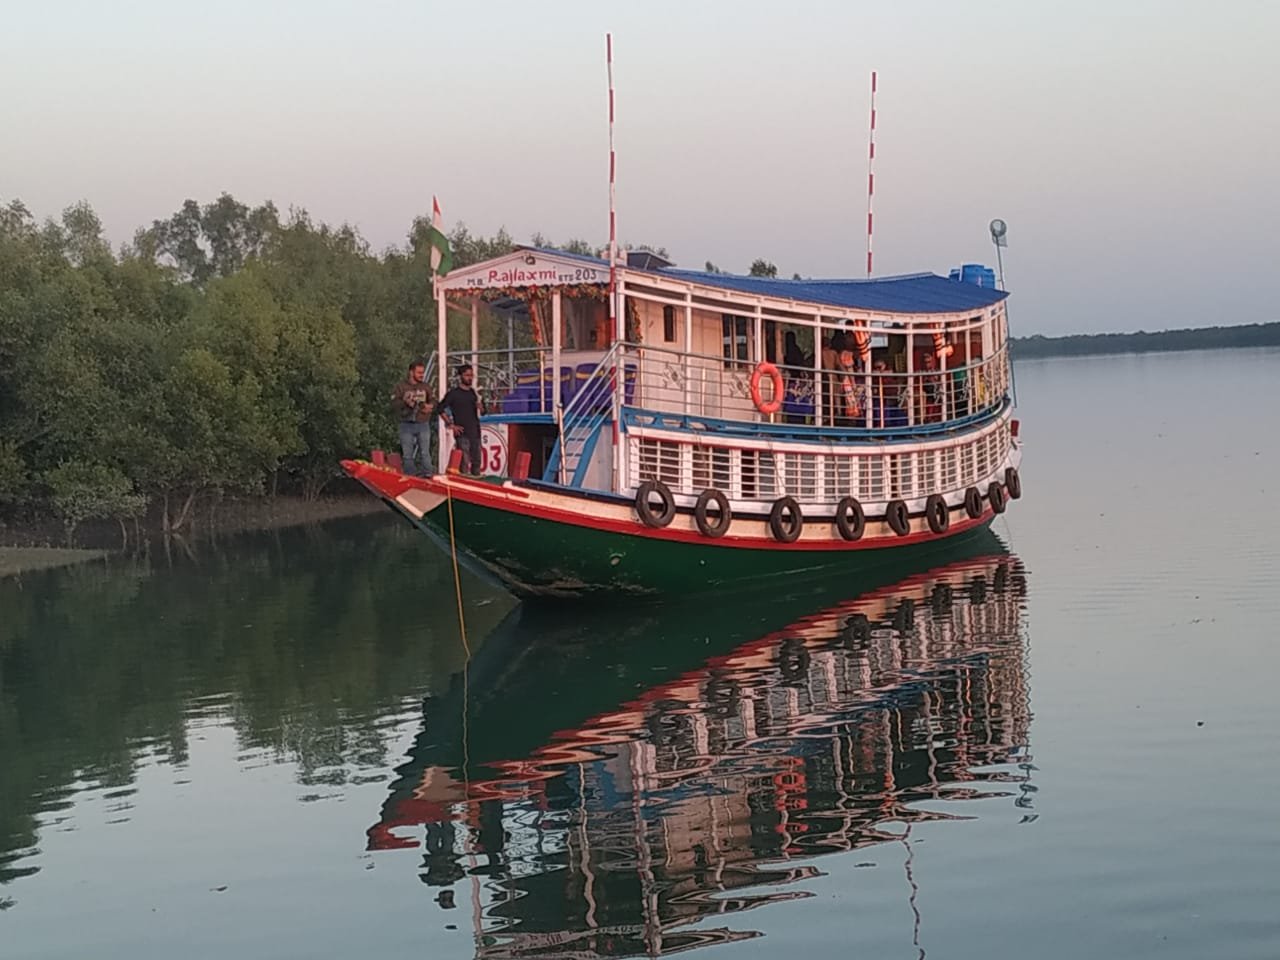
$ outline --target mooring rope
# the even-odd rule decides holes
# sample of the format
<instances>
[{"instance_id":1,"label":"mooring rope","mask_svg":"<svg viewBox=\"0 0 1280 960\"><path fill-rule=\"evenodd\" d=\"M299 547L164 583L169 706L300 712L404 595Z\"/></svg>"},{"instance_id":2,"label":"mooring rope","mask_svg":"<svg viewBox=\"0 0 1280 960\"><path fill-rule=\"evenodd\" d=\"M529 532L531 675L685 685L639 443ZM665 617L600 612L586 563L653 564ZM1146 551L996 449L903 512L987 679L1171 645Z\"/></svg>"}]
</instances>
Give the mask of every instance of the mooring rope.
<instances>
[{"instance_id":1,"label":"mooring rope","mask_svg":"<svg viewBox=\"0 0 1280 960\"><path fill-rule=\"evenodd\" d=\"M471 894L474 934L478 943L482 933L483 915L477 862L471 836L471 829L467 819L471 813L469 745L469 665L471 654L466 632L464 606L461 586L451 489L447 478L444 483L446 493L450 551L454 580L459 630L464 652L462 712L462 776L464 797L463 850L468 860L471 883Z\"/></svg>"}]
</instances>

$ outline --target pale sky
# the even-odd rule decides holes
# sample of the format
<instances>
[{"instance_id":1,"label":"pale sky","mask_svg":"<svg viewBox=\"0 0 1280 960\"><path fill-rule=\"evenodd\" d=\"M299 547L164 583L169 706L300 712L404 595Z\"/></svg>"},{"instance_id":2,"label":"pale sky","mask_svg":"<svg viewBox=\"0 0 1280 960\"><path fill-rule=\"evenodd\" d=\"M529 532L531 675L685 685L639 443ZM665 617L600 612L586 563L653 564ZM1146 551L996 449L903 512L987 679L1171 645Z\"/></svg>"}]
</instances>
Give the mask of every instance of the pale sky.
<instances>
[{"instance_id":1,"label":"pale sky","mask_svg":"<svg viewBox=\"0 0 1280 960\"><path fill-rule=\"evenodd\" d=\"M1014 334L1144 329L1280 320L1270 283L1280 249L1280 0L1004 0L876 2L506 2L221 0L217 2L0 0L0 201L20 197L41 218L83 198L94 205L115 243L192 197L204 203L226 190L245 202L305 206L318 219L356 224L377 249L402 241L412 217L439 195L447 219L488 235L504 224L519 241L536 232L603 243L607 236L607 141L604 33L613 31L618 108L618 215L621 240L666 246L683 267L709 260L738 273L762 255L788 276L861 276L864 269L869 72L878 70L875 273L939 272L963 262L995 263L986 225L995 216L1010 223L1005 264Z\"/></svg>"}]
</instances>

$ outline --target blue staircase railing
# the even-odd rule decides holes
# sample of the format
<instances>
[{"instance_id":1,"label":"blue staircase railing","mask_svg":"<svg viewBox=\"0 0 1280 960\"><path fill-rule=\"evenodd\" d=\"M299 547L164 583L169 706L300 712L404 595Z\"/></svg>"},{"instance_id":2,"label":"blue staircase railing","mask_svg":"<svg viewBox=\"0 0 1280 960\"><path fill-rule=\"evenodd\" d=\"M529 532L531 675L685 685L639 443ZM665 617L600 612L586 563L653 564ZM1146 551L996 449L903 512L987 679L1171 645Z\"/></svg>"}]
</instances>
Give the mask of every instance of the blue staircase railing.
<instances>
[{"instance_id":1,"label":"blue staircase railing","mask_svg":"<svg viewBox=\"0 0 1280 960\"><path fill-rule=\"evenodd\" d=\"M620 352L616 343L590 372L579 368L574 394L560 413L559 437L544 474L544 481L579 487L583 485L601 434L613 420L615 389L614 378Z\"/></svg>"}]
</instances>

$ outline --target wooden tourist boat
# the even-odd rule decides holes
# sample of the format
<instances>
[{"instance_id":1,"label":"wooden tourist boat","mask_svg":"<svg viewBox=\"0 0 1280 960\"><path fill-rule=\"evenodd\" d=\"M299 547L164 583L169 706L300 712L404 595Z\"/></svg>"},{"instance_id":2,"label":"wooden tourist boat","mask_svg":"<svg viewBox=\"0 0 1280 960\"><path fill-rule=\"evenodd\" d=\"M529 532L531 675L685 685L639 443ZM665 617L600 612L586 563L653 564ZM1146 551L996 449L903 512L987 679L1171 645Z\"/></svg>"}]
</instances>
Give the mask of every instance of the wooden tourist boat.
<instances>
[{"instance_id":1,"label":"wooden tourist boat","mask_svg":"<svg viewBox=\"0 0 1280 960\"><path fill-rule=\"evenodd\" d=\"M757 906L804 896L825 855L867 849L866 860L891 861L908 825L969 815L955 800L1004 798L1023 810L1032 806L1029 694L1024 645L1025 573L988 532L948 552L933 569L889 572L855 597L830 578L819 592L758 599L737 617L715 619L706 603L666 606L635 619L629 642L616 643L617 615L586 612L563 637L564 621L537 614L508 639L491 637L468 677L454 676L449 693L425 703L423 726L366 837L369 852L415 851L422 857L419 875L441 907L470 905L477 957L658 956L759 935L739 913ZM600 683L578 682L584 660ZM746 623L760 624L755 635L738 633Z\"/></svg>"},{"instance_id":2,"label":"wooden tourist boat","mask_svg":"<svg viewBox=\"0 0 1280 960\"><path fill-rule=\"evenodd\" d=\"M432 363L441 396L461 363L471 363L485 404L480 477L449 470L431 477L408 476L386 462L344 461L346 471L416 525L442 533L519 595L577 595L600 591L663 594L754 583L781 575L883 561L885 550L918 552L987 525L1020 495L1020 441L1011 398L1005 295L978 269L977 280L922 274L865 280L785 280L684 270L649 252L630 252L613 268L605 259L524 246L505 256L456 270L435 281L438 348ZM438 463L450 464L455 439L442 429Z\"/></svg>"}]
</instances>

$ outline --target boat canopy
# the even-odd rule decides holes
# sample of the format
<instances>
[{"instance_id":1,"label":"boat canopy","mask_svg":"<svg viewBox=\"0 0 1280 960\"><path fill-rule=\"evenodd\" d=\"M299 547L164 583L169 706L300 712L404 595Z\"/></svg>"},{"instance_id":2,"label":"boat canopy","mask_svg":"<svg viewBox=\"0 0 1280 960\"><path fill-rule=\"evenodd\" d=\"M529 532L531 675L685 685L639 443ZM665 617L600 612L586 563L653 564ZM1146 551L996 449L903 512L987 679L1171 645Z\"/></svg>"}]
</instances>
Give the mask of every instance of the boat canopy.
<instances>
[{"instance_id":1,"label":"boat canopy","mask_svg":"<svg viewBox=\"0 0 1280 960\"><path fill-rule=\"evenodd\" d=\"M930 273L921 273L870 279L781 279L682 269L665 265L666 261L648 251L630 251L618 267L618 274L628 282L639 283L659 279L798 305L803 304L881 314L908 315L959 314L992 306L1006 298L1008 292ZM571 286L608 283L610 264L603 258L523 245L510 254L459 269L439 281L440 288L445 292L498 291L508 288Z\"/></svg>"}]
</instances>

